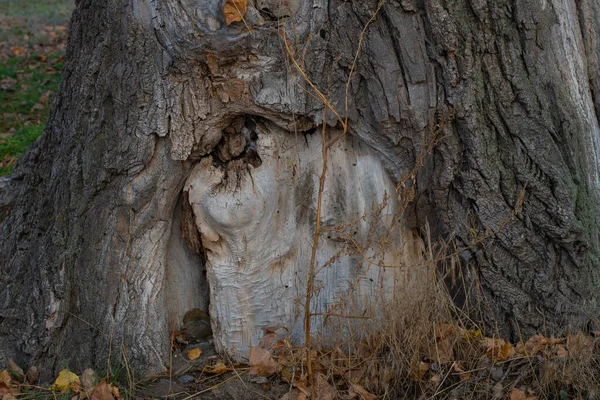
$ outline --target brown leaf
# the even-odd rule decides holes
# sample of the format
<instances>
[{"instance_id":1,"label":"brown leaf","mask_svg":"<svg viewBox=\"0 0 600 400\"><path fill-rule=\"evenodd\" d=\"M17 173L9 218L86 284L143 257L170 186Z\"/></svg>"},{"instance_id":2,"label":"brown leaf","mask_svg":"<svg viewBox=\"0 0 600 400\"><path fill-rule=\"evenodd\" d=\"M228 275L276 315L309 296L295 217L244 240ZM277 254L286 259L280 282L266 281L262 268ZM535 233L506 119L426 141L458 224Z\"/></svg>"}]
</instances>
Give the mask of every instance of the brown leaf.
<instances>
[{"instance_id":1,"label":"brown leaf","mask_svg":"<svg viewBox=\"0 0 600 400\"><path fill-rule=\"evenodd\" d=\"M361 400L374 400L378 398L379 397L370 393L360 385L356 384L352 384L350 388L349 393L351 395L354 393L359 395Z\"/></svg>"},{"instance_id":2,"label":"brown leaf","mask_svg":"<svg viewBox=\"0 0 600 400\"><path fill-rule=\"evenodd\" d=\"M1 382L0 383L0 399L2 399L4 395L6 395L10 393L10 389L9 388L5 383Z\"/></svg>"},{"instance_id":3,"label":"brown leaf","mask_svg":"<svg viewBox=\"0 0 600 400\"><path fill-rule=\"evenodd\" d=\"M471 372L465 371L462 367L460 363L457 362L453 364L453 368L461 380L462 381L467 381L469 380L471 376Z\"/></svg>"},{"instance_id":4,"label":"brown leaf","mask_svg":"<svg viewBox=\"0 0 600 400\"><path fill-rule=\"evenodd\" d=\"M82 373L80 380L82 388L82 392L86 395L83 397L90 397L96 385L96 380L94 370L89 368Z\"/></svg>"},{"instance_id":5,"label":"brown leaf","mask_svg":"<svg viewBox=\"0 0 600 400\"><path fill-rule=\"evenodd\" d=\"M510 400L537 400L537 396L528 396L522 391L516 388L513 388L510 395Z\"/></svg>"},{"instance_id":6,"label":"brown leaf","mask_svg":"<svg viewBox=\"0 0 600 400\"><path fill-rule=\"evenodd\" d=\"M24 56L27 52L28 51L24 48L19 46L11 46L10 49L14 56L19 57Z\"/></svg>"},{"instance_id":7,"label":"brown leaf","mask_svg":"<svg viewBox=\"0 0 600 400\"><path fill-rule=\"evenodd\" d=\"M413 362L411 365L410 375L411 377L414 381L421 381L429 369L430 365L429 364L422 361L417 361L419 362Z\"/></svg>"},{"instance_id":8,"label":"brown leaf","mask_svg":"<svg viewBox=\"0 0 600 400\"><path fill-rule=\"evenodd\" d=\"M556 348L556 357L560 359L565 359L569 358L569 351L562 345L557 345Z\"/></svg>"},{"instance_id":9,"label":"brown leaf","mask_svg":"<svg viewBox=\"0 0 600 400\"><path fill-rule=\"evenodd\" d=\"M303 378L303 379L296 380L293 384L294 388L295 387L308 397L310 396L311 392L310 388L306 379L307 378Z\"/></svg>"},{"instance_id":10,"label":"brown leaf","mask_svg":"<svg viewBox=\"0 0 600 400\"><path fill-rule=\"evenodd\" d=\"M453 343L450 338L445 338L438 342L432 349L433 353L433 357L440 363L445 363L449 362L454 361Z\"/></svg>"},{"instance_id":11,"label":"brown leaf","mask_svg":"<svg viewBox=\"0 0 600 400\"><path fill-rule=\"evenodd\" d=\"M4 370L0 371L0 384L4 384L7 387L9 387L11 383L12 379L9 372L7 370Z\"/></svg>"},{"instance_id":12,"label":"brown leaf","mask_svg":"<svg viewBox=\"0 0 600 400\"><path fill-rule=\"evenodd\" d=\"M28 383L33 385L37 383L39 381L40 371L38 367L37 366L33 366L31 367L30 367L27 373L26 378Z\"/></svg>"},{"instance_id":13,"label":"brown leaf","mask_svg":"<svg viewBox=\"0 0 600 400\"><path fill-rule=\"evenodd\" d=\"M9 359L8 364L8 368L11 374L17 381L22 382L24 381L25 377L24 370L13 361L15 360Z\"/></svg>"},{"instance_id":14,"label":"brown leaf","mask_svg":"<svg viewBox=\"0 0 600 400\"><path fill-rule=\"evenodd\" d=\"M256 346L250 349L249 363L251 367L249 374L254 375L269 376L275 374L277 371L277 365L270 352L269 351Z\"/></svg>"},{"instance_id":15,"label":"brown leaf","mask_svg":"<svg viewBox=\"0 0 600 400\"><path fill-rule=\"evenodd\" d=\"M503 361L513 357L515 354L515 350L512 344L506 342L502 339L485 338L483 342L487 347L486 352L486 356L491 360Z\"/></svg>"},{"instance_id":16,"label":"brown leaf","mask_svg":"<svg viewBox=\"0 0 600 400\"><path fill-rule=\"evenodd\" d=\"M303 393L297 389L295 389L290 392L284 395L280 400L306 400L308 397Z\"/></svg>"},{"instance_id":17,"label":"brown leaf","mask_svg":"<svg viewBox=\"0 0 600 400\"><path fill-rule=\"evenodd\" d=\"M314 383L315 397L321 400L335 400L337 395L336 391L329 383L325 377L321 374L316 374L314 378Z\"/></svg>"},{"instance_id":18,"label":"brown leaf","mask_svg":"<svg viewBox=\"0 0 600 400\"><path fill-rule=\"evenodd\" d=\"M571 334L567 335L567 344L566 346L569 352L569 354L572 358L577 359L586 358L591 356L594 348L594 342L593 338L583 334L582 332L578 332L575 336Z\"/></svg>"},{"instance_id":19,"label":"brown leaf","mask_svg":"<svg viewBox=\"0 0 600 400\"><path fill-rule=\"evenodd\" d=\"M92 400L114 400L114 398L111 385L106 382L103 382L98 385L97 385L92 394L91 399Z\"/></svg>"},{"instance_id":20,"label":"brown leaf","mask_svg":"<svg viewBox=\"0 0 600 400\"><path fill-rule=\"evenodd\" d=\"M227 26L234 22L242 21L245 14L247 10L247 0L226 0L223 11L224 11L225 19Z\"/></svg>"},{"instance_id":21,"label":"brown leaf","mask_svg":"<svg viewBox=\"0 0 600 400\"><path fill-rule=\"evenodd\" d=\"M441 323L443 324L439 324L436 328L436 339L439 340L444 339L450 336L456 332L456 328L454 325L446 323Z\"/></svg>"}]
</instances>

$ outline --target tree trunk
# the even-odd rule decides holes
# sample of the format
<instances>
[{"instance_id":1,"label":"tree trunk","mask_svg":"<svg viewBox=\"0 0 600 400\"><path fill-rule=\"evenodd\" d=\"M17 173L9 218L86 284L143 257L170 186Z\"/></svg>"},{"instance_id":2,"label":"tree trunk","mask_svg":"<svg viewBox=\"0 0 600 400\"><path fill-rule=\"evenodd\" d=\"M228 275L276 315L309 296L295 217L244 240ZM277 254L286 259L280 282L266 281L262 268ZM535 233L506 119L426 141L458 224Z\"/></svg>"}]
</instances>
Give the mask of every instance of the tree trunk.
<instances>
[{"instance_id":1,"label":"tree trunk","mask_svg":"<svg viewBox=\"0 0 600 400\"><path fill-rule=\"evenodd\" d=\"M316 252L316 289L311 304L312 314L328 313L344 301L359 311L375 306L396 287L416 287L423 272L420 235L431 227L431 240L455 240L466 277L478 282L490 308L485 317L505 335L586 327L598 314L600 90L600 3L551 0L402 0L362 1L322 0L250 1L243 21L226 24L221 0L79 2L72 18L63 82L44 135L18 163L9 182L0 182L0 357L41 364L49 374L66 363L78 370L121 359L123 353L140 374L159 371L168 365L170 331L177 330L185 312L195 308L209 309L218 350L243 359L267 326L284 326L299 344L303 339L302 310L297 301L304 302L317 210L324 230L356 220L351 230L323 236ZM412 187L414 197L395 189L418 163L435 130L442 132ZM347 116L348 132L329 150L323 199L319 208L319 179L323 171L323 136L328 142L341 133ZM328 332L324 317L313 317L313 333ZM323 103L307 79L325 95L338 117ZM385 248L372 239L393 231ZM411 201L399 224L397 217Z\"/></svg>"}]
</instances>

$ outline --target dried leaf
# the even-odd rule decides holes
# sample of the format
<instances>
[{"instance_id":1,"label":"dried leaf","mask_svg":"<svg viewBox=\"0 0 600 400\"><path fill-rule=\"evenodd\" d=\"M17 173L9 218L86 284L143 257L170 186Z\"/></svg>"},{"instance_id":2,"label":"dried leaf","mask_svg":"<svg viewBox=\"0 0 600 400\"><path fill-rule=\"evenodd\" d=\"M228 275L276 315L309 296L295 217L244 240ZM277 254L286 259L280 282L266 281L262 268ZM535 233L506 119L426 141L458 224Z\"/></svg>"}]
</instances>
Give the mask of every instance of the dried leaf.
<instances>
[{"instance_id":1,"label":"dried leaf","mask_svg":"<svg viewBox=\"0 0 600 400\"><path fill-rule=\"evenodd\" d=\"M88 395L88 397L90 396L96 385L96 381L95 374L93 370L93 369L88 368L83 372L80 380L82 388L82 391Z\"/></svg>"},{"instance_id":2,"label":"dried leaf","mask_svg":"<svg viewBox=\"0 0 600 400\"><path fill-rule=\"evenodd\" d=\"M270 352L267 350L255 346L250 349L249 363L251 367L249 374L254 375L269 376L275 374L277 371L277 365Z\"/></svg>"},{"instance_id":3,"label":"dried leaf","mask_svg":"<svg viewBox=\"0 0 600 400\"><path fill-rule=\"evenodd\" d=\"M110 384L106 382L103 382L98 385L97 385L93 391L91 398L91 400L114 400L114 397L112 392L112 388Z\"/></svg>"},{"instance_id":4,"label":"dried leaf","mask_svg":"<svg viewBox=\"0 0 600 400\"><path fill-rule=\"evenodd\" d=\"M446 323L442 323L437 326L435 331L436 333L436 339L439 340L444 339L450 336L456 332L456 328L454 325Z\"/></svg>"},{"instance_id":5,"label":"dried leaf","mask_svg":"<svg viewBox=\"0 0 600 400\"><path fill-rule=\"evenodd\" d=\"M211 366L205 366L201 372L216 375L220 375L225 373L228 372L228 369L223 362L220 362L216 364Z\"/></svg>"},{"instance_id":6,"label":"dried leaf","mask_svg":"<svg viewBox=\"0 0 600 400\"><path fill-rule=\"evenodd\" d=\"M25 377L24 370L13 361L15 360L9 359L8 364L8 369L11 374L17 381L22 382L24 381Z\"/></svg>"},{"instance_id":7,"label":"dried leaf","mask_svg":"<svg viewBox=\"0 0 600 400\"><path fill-rule=\"evenodd\" d=\"M337 396L337 392L329 383L325 377L321 374L316 374L314 379L315 391L316 398L323 400L335 400Z\"/></svg>"},{"instance_id":8,"label":"dried leaf","mask_svg":"<svg viewBox=\"0 0 600 400\"><path fill-rule=\"evenodd\" d=\"M471 376L471 372L466 371L462 368L461 364L457 362L453 364L453 368L454 370L462 381L467 381L469 380Z\"/></svg>"},{"instance_id":9,"label":"dried leaf","mask_svg":"<svg viewBox=\"0 0 600 400\"><path fill-rule=\"evenodd\" d=\"M441 363L445 363L454 361L453 344L449 337L442 340L436 343L435 347L432 348L433 354L434 359Z\"/></svg>"},{"instance_id":10,"label":"dried leaf","mask_svg":"<svg viewBox=\"0 0 600 400\"><path fill-rule=\"evenodd\" d=\"M352 384L350 388L349 393L352 397L352 394L358 394L362 400L374 400L378 398L379 397L370 393L365 389L361 386L357 384Z\"/></svg>"},{"instance_id":11,"label":"dried leaf","mask_svg":"<svg viewBox=\"0 0 600 400\"><path fill-rule=\"evenodd\" d=\"M11 52L15 55L13 56L19 57L24 56L27 52L28 51L24 48L19 46L13 46L11 47L10 48Z\"/></svg>"},{"instance_id":12,"label":"dried leaf","mask_svg":"<svg viewBox=\"0 0 600 400\"><path fill-rule=\"evenodd\" d=\"M1 382L0 383L0 399L1 399L6 395L10 393L10 389L9 388L5 383Z\"/></svg>"},{"instance_id":13,"label":"dried leaf","mask_svg":"<svg viewBox=\"0 0 600 400\"><path fill-rule=\"evenodd\" d=\"M308 397L297 389L295 389L290 392L284 395L280 400L306 400Z\"/></svg>"},{"instance_id":14,"label":"dried leaf","mask_svg":"<svg viewBox=\"0 0 600 400\"><path fill-rule=\"evenodd\" d=\"M570 334L566 336L567 342L567 348L570 356L575 359L579 359L583 358L590 357L593 351L594 347L594 339L580 332L575 335Z\"/></svg>"},{"instance_id":15,"label":"dried leaf","mask_svg":"<svg viewBox=\"0 0 600 400\"><path fill-rule=\"evenodd\" d=\"M487 346L486 352L486 356L491 360L503 361L513 357L516 353L515 349L511 344L506 342L502 339L485 338L483 343Z\"/></svg>"},{"instance_id":16,"label":"dried leaf","mask_svg":"<svg viewBox=\"0 0 600 400\"><path fill-rule=\"evenodd\" d=\"M305 377L302 379L296 380L293 384L294 388L295 387L302 392L305 396L309 397L311 393L310 388Z\"/></svg>"},{"instance_id":17,"label":"dried leaf","mask_svg":"<svg viewBox=\"0 0 600 400\"><path fill-rule=\"evenodd\" d=\"M565 341L565 339L547 338L540 334L538 334L531 337L525 344L525 348L528 355L535 355L544 350L554 345L561 343Z\"/></svg>"},{"instance_id":18,"label":"dried leaf","mask_svg":"<svg viewBox=\"0 0 600 400\"><path fill-rule=\"evenodd\" d=\"M38 367L37 366L33 366L31 367L30 367L27 373L26 378L28 383L33 385L37 383L39 381L40 371Z\"/></svg>"},{"instance_id":19,"label":"dried leaf","mask_svg":"<svg viewBox=\"0 0 600 400\"><path fill-rule=\"evenodd\" d=\"M410 376L411 374L411 379L418 381L422 380L425 375L429 369L430 365L429 364L422 361L417 361L419 362L413 362L411 365Z\"/></svg>"},{"instance_id":20,"label":"dried leaf","mask_svg":"<svg viewBox=\"0 0 600 400\"><path fill-rule=\"evenodd\" d=\"M60 371L58 376L55 382L51 387L52 390L57 390L62 392L69 391L75 392L79 392L81 386L79 377L75 374L66 369Z\"/></svg>"},{"instance_id":21,"label":"dried leaf","mask_svg":"<svg viewBox=\"0 0 600 400\"><path fill-rule=\"evenodd\" d=\"M226 0L223 11L224 11L225 19L227 26L234 22L242 21L245 14L247 10L247 0Z\"/></svg>"},{"instance_id":22,"label":"dried leaf","mask_svg":"<svg viewBox=\"0 0 600 400\"><path fill-rule=\"evenodd\" d=\"M537 396L528 396L522 391L516 388L513 388L510 395L510 400L537 400Z\"/></svg>"},{"instance_id":23,"label":"dried leaf","mask_svg":"<svg viewBox=\"0 0 600 400\"><path fill-rule=\"evenodd\" d=\"M569 358L569 351L563 345L560 345L556 346L556 357L560 359L565 359Z\"/></svg>"},{"instance_id":24,"label":"dried leaf","mask_svg":"<svg viewBox=\"0 0 600 400\"><path fill-rule=\"evenodd\" d=\"M1 371L0 372L0 384L4 384L7 387L9 387L11 383L12 378L11 378L10 374L7 370L3 370Z\"/></svg>"},{"instance_id":25,"label":"dried leaf","mask_svg":"<svg viewBox=\"0 0 600 400\"><path fill-rule=\"evenodd\" d=\"M195 347L195 348L188 350L186 353L189 360L194 360L198 358L199 358L202 353L201 349L199 347Z\"/></svg>"}]
</instances>

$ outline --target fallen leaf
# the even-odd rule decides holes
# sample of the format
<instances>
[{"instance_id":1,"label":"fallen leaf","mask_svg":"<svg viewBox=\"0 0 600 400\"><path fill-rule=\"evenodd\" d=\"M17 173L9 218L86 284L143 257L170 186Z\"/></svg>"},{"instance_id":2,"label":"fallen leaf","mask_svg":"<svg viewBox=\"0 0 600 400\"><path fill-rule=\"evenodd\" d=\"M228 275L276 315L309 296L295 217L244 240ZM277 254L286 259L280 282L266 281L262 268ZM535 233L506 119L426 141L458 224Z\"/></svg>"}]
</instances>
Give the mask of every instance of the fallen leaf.
<instances>
[{"instance_id":1,"label":"fallen leaf","mask_svg":"<svg viewBox=\"0 0 600 400\"><path fill-rule=\"evenodd\" d=\"M198 358L199 358L202 353L201 349L199 347L195 347L195 348L189 350L188 349L186 353L189 360L194 360Z\"/></svg>"},{"instance_id":2,"label":"fallen leaf","mask_svg":"<svg viewBox=\"0 0 600 400\"><path fill-rule=\"evenodd\" d=\"M483 342L486 347L486 355L490 360L503 361L513 357L516 352L512 344L506 342L502 339L485 338Z\"/></svg>"},{"instance_id":3,"label":"fallen leaf","mask_svg":"<svg viewBox=\"0 0 600 400\"><path fill-rule=\"evenodd\" d=\"M569 351L563 345L560 345L556 346L556 357L560 359L565 359L569 358Z\"/></svg>"},{"instance_id":4,"label":"fallen leaf","mask_svg":"<svg viewBox=\"0 0 600 400\"><path fill-rule=\"evenodd\" d=\"M11 46L10 49L14 56L18 57L23 56L27 53L27 50L25 48L18 46Z\"/></svg>"},{"instance_id":5,"label":"fallen leaf","mask_svg":"<svg viewBox=\"0 0 600 400\"><path fill-rule=\"evenodd\" d=\"M0 384L4 384L7 387L9 387L11 383L12 378L11 378L10 374L7 370L3 370L1 371L0 372Z\"/></svg>"},{"instance_id":6,"label":"fallen leaf","mask_svg":"<svg viewBox=\"0 0 600 400\"><path fill-rule=\"evenodd\" d=\"M95 374L93 369L88 368L83 372L81 377L80 379L82 390L83 392L88 394L88 398L94 389L96 385L96 381Z\"/></svg>"},{"instance_id":7,"label":"fallen leaf","mask_svg":"<svg viewBox=\"0 0 600 400\"><path fill-rule=\"evenodd\" d=\"M449 362L454 361L453 343L450 338L445 338L438 342L433 346L431 350L434 358L436 360L440 363L445 363Z\"/></svg>"},{"instance_id":8,"label":"fallen leaf","mask_svg":"<svg viewBox=\"0 0 600 400\"><path fill-rule=\"evenodd\" d=\"M293 382L293 386L297 388L300 391L306 396L309 397L311 393L310 394L311 391L307 381L306 378L302 378L304 379L300 379Z\"/></svg>"},{"instance_id":9,"label":"fallen leaf","mask_svg":"<svg viewBox=\"0 0 600 400\"><path fill-rule=\"evenodd\" d=\"M352 393L358 394L362 400L374 400L378 398L379 397L370 393L365 389L361 386L357 384L352 384L349 391L349 394L352 395Z\"/></svg>"},{"instance_id":10,"label":"fallen leaf","mask_svg":"<svg viewBox=\"0 0 600 400\"><path fill-rule=\"evenodd\" d=\"M205 366L201 372L206 373L216 375L220 375L225 373L229 370L228 369L223 362L220 362L216 364L211 366Z\"/></svg>"},{"instance_id":11,"label":"fallen leaf","mask_svg":"<svg viewBox=\"0 0 600 400\"><path fill-rule=\"evenodd\" d=\"M471 373L467 371L464 370L460 364L460 363L457 362L453 364L453 368L461 380L462 381L467 381L471 378Z\"/></svg>"},{"instance_id":12,"label":"fallen leaf","mask_svg":"<svg viewBox=\"0 0 600 400\"><path fill-rule=\"evenodd\" d=\"M421 381L429 369L429 364L422 361L418 361L411 364L410 377L415 381Z\"/></svg>"},{"instance_id":13,"label":"fallen leaf","mask_svg":"<svg viewBox=\"0 0 600 400\"><path fill-rule=\"evenodd\" d=\"M113 397L111 385L106 382L103 382L101 383L95 387L91 396L91 400L114 400L114 395Z\"/></svg>"},{"instance_id":14,"label":"fallen leaf","mask_svg":"<svg viewBox=\"0 0 600 400\"><path fill-rule=\"evenodd\" d=\"M575 359L587 358L591 356L594 348L594 339L580 332L575 335L570 334L566 336L567 342L566 347L568 351L570 356Z\"/></svg>"},{"instance_id":15,"label":"fallen leaf","mask_svg":"<svg viewBox=\"0 0 600 400\"><path fill-rule=\"evenodd\" d=\"M307 396L303 393L298 390L299 389L294 389L288 393L283 396L280 400L306 400Z\"/></svg>"},{"instance_id":16,"label":"fallen leaf","mask_svg":"<svg viewBox=\"0 0 600 400\"><path fill-rule=\"evenodd\" d=\"M52 390L57 390L62 392L69 391L75 392L79 392L81 385L79 377L75 374L66 369L60 371L58 376L55 382L51 387Z\"/></svg>"},{"instance_id":17,"label":"fallen leaf","mask_svg":"<svg viewBox=\"0 0 600 400\"><path fill-rule=\"evenodd\" d=\"M0 81L0 89L4 90L5 91L11 90L17 82L18 81L10 77L6 77L1 80Z\"/></svg>"},{"instance_id":18,"label":"fallen leaf","mask_svg":"<svg viewBox=\"0 0 600 400\"><path fill-rule=\"evenodd\" d=\"M26 375L27 382L32 385L37 383L39 380L40 372L38 367L36 366L31 366L28 371Z\"/></svg>"},{"instance_id":19,"label":"fallen leaf","mask_svg":"<svg viewBox=\"0 0 600 400\"><path fill-rule=\"evenodd\" d=\"M554 345L561 343L565 341L565 339L547 338L540 334L538 334L531 337L525 344L525 348L528 355L535 355L540 352Z\"/></svg>"},{"instance_id":20,"label":"fallen leaf","mask_svg":"<svg viewBox=\"0 0 600 400\"><path fill-rule=\"evenodd\" d=\"M2 382L0 382L0 399L1 399L6 395L10 393L10 391L9 387Z\"/></svg>"},{"instance_id":21,"label":"fallen leaf","mask_svg":"<svg viewBox=\"0 0 600 400\"><path fill-rule=\"evenodd\" d=\"M522 391L516 388L513 388L510 395L510 400L537 400L537 396L528 396Z\"/></svg>"},{"instance_id":22,"label":"fallen leaf","mask_svg":"<svg viewBox=\"0 0 600 400\"><path fill-rule=\"evenodd\" d=\"M331 386L325 377L321 374L316 374L314 379L314 383L315 397L321 400L335 400L337 396L336 390Z\"/></svg>"},{"instance_id":23,"label":"fallen leaf","mask_svg":"<svg viewBox=\"0 0 600 400\"><path fill-rule=\"evenodd\" d=\"M443 324L439 324L436 328L436 339L439 340L444 339L450 336L455 333L456 329L454 325L446 323L441 323Z\"/></svg>"},{"instance_id":24,"label":"fallen leaf","mask_svg":"<svg viewBox=\"0 0 600 400\"><path fill-rule=\"evenodd\" d=\"M249 374L254 375L269 376L275 374L277 371L277 365L270 352L267 350L255 346L250 349L249 363L251 367Z\"/></svg>"},{"instance_id":25,"label":"fallen leaf","mask_svg":"<svg viewBox=\"0 0 600 400\"><path fill-rule=\"evenodd\" d=\"M242 21L245 14L247 10L247 0L226 0L223 11L224 11L225 19L227 26L234 22Z\"/></svg>"},{"instance_id":26,"label":"fallen leaf","mask_svg":"<svg viewBox=\"0 0 600 400\"><path fill-rule=\"evenodd\" d=\"M25 377L24 370L13 361L15 360L9 359L8 364L8 369L11 374L17 381L22 382L24 381Z\"/></svg>"}]
</instances>

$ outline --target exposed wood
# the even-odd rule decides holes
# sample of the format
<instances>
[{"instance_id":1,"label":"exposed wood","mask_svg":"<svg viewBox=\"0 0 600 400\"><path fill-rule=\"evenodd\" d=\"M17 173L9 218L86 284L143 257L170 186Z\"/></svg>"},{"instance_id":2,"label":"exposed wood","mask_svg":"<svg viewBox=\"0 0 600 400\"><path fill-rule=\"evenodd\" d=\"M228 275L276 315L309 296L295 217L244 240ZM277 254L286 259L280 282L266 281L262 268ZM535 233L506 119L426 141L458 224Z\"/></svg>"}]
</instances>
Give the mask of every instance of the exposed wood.
<instances>
[{"instance_id":1,"label":"exposed wood","mask_svg":"<svg viewBox=\"0 0 600 400\"><path fill-rule=\"evenodd\" d=\"M312 237L315 188L321 153L320 138L311 132L322 125L324 106L288 58L288 47L301 68L344 120L348 117L348 136L332 149L322 224L337 224L368 209L386 192L391 194L400 177L411 169L442 109L454 109L456 120L444 128L438 144L417 177L414 200L392 240L399 244L382 258L395 264L417 255L400 251L413 235L431 225L432 240L456 240L463 266L473 267L489 306L486 314L506 336L589 326L598 309L600 90L598 75L600 7L598 1L552 0L387 0L365 33L348 94L346 85L364 27L376 11L380 1L289 1L289 9L274 9L271 1L250 2L243 21L226 25L221 1L79 0L72 21L64 79L44 135L18 163L10 180L0 188L0 356L15 358L21 366L37 361L49 375L68 358L72 369L92 367L109 357L117 364L123 347L130 362L143 374L167 368L170 332L188 309L207 307L200 252L206 251L211 317L219 348L235 356L244 356L267 324L286 325L300 342L296 298L303 295L307 237ZM323 286L313 302L316 315L331 311L331 301L346 292L368 253L343 255L316 277ZM377 283L401 272L376 267L360 280L353 306L364 307ZM317 266L353 242L347 236L324 239ZM497 229L512 214L521 189L526 185L525 200L516 217ZM399 208L398 198L391 198L384 213L390 216ZM315 316L315 331L328 332L323 317ZM335 134L337 119L329 112L329 129ZM191 222L192 215L201 234L202 250ZM184 188L194 211L184 208ZM483 243L471 242L493 231ZM359 237L368 228L360 221Z\"/></svg>"}]
</instances>

